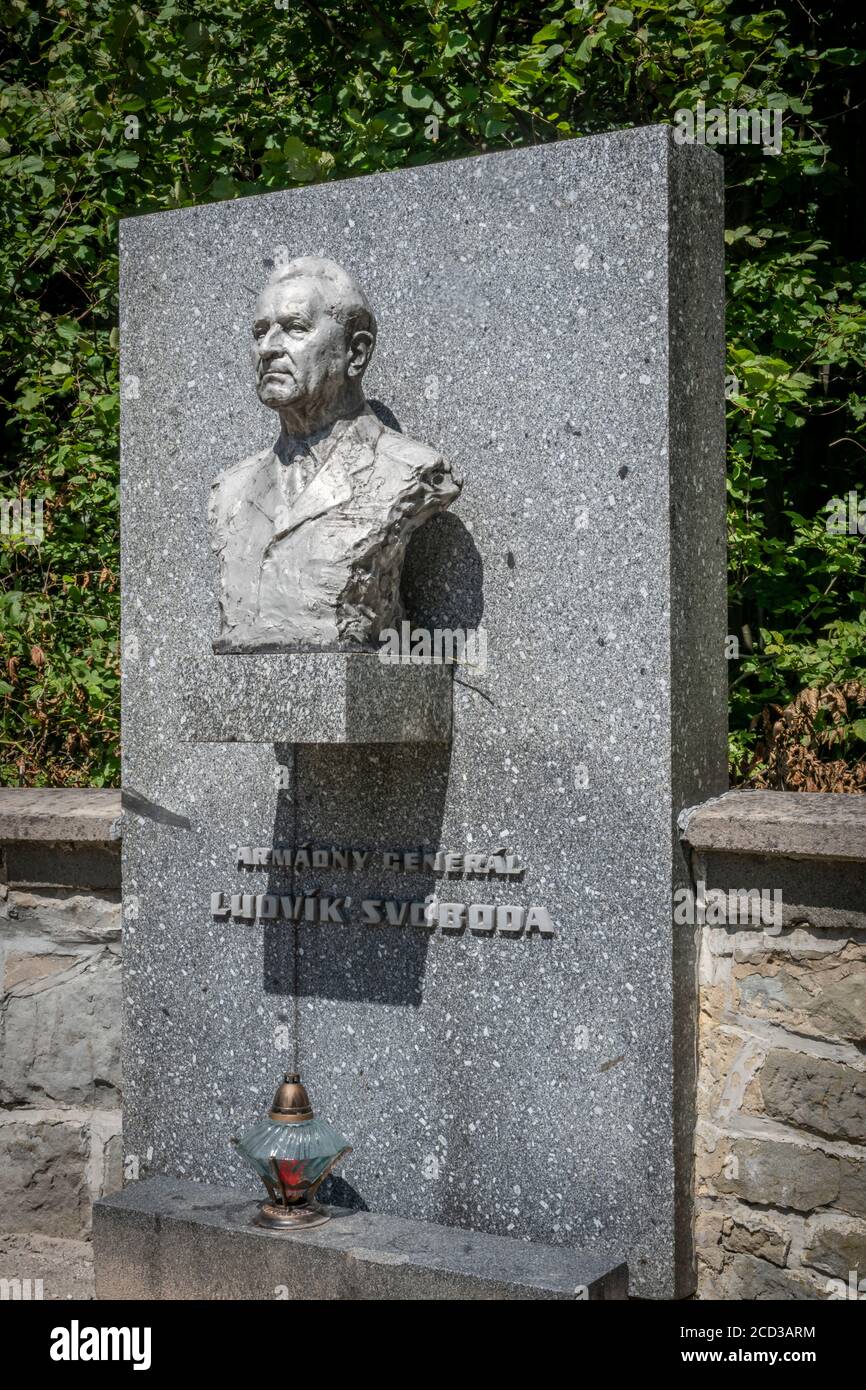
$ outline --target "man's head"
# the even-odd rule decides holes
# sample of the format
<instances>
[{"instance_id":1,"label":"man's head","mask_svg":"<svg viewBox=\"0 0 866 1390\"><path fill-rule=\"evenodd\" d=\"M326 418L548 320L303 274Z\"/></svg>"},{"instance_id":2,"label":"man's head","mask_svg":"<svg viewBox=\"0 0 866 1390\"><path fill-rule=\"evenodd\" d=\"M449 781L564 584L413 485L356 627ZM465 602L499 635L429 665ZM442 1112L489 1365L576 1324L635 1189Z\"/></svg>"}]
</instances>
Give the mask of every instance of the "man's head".
<instances>
[{"instance_id":1,"label":"man's head","mask_svg":"<svg viewBox=\"0 0 866 1390\"><path fill-rule=\"evenodd\" d=\"M308 433L358 405L363 398L360 382L375 346L376 320L363 292L351 276L333 261L305 256L276 267L258 301L253 329L255 348L258 395L263 404L282 412L295 427Z\"/></svg>"}]
</instances>

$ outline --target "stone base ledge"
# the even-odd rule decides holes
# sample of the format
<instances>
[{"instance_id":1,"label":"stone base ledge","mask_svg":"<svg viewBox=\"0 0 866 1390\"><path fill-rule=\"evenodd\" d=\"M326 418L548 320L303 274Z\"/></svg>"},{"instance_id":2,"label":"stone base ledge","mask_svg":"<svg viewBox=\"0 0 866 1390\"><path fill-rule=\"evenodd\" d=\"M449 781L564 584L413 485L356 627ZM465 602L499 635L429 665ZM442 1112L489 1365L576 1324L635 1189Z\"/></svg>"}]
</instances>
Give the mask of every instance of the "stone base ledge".
<instances>
[{"instance_id":1,"label":"stone base ledge","mask_svg":"<svg viewBox=\"0 0 866 1390\"><path fill-rule=\"evenodd\" d=\"M298 1234L270 1233L251 1224L258 1204L234 1189L167 1178L149 1178L95 1204L93 1228L97 1298L105 1300L273 1300L329 1301L574 1300L626 1299L627 1267L616 1258L559 1247L551 1247L391 1216L333 1208L330 1223Z\"/></svg>"}]
</instances>

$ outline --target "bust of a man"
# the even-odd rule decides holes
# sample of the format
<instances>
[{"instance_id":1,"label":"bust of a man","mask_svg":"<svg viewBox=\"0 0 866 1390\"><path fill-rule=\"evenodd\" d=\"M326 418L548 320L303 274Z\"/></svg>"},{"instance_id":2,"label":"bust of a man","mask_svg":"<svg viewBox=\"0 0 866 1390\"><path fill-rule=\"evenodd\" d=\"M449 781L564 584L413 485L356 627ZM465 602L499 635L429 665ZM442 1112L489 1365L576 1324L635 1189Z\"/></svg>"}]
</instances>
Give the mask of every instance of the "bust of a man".
<instances>
[{"instance_id":1,"label":"bust of a man","mask_svg":"<svg viewBox=\"0 0 866 1390\"><path fill-rule=\"evenodd\" d=\"M257 304L254 327L257 391L261 403L279 414L280 432L275 445L224 470L212 485L209 519L211 542L219 560L221 629L214 651L270 651L299 646L346 646L375 643L381 629L397 626L402 616L399 591L402 565L409 537L427 518L451 505L462 485L436 450L384 426L366 404L361 382L376 342L376 321L365 295L353 278L333 261L306 256L276 267Z\"/></svg>"}]
</instances>

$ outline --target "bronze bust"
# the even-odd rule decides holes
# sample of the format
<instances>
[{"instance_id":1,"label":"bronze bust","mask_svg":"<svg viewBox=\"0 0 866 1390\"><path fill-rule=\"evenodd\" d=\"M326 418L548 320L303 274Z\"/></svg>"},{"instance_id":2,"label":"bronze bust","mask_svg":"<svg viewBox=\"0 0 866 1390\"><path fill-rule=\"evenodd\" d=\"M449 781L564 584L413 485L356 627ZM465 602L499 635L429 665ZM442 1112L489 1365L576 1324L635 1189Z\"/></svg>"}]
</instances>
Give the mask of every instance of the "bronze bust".
<instances>
[{"instance_id":1,"label":"bronze bust","mask_svg":"<svg viewBox=\"0 0 866 1390\"><path fill-rule=\"evenodd\" d=\"M401 619L400 577L407 544L413 532L432 515L447 508L458 496L462 485L436 450L383 425L366 403L361 382L376 342L376 319L362 290L347 272L330 260L306 257L276 266L258 302L254 327L257 392L262 403L280 414L280 435L275 445L222 471L212 486L209 516L211 543L219 559L221 628L214 651L274 651L298 646L325 647L375 644L382 629L395 627Z\"/></svg>"}]
</instances>

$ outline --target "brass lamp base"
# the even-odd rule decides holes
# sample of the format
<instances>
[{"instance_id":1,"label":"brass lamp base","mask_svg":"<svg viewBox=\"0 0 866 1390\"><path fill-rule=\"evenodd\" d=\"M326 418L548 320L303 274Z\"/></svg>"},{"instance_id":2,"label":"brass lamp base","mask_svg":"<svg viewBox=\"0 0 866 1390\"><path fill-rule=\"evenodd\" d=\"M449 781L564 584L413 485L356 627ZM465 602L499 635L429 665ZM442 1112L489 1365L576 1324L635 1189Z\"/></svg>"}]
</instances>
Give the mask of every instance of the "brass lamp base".
<instances>
[{"instance_id":1,"label":"brass lamp base","mask_svg":"<svg viewBox=\"0 0 866 1390\"><path fill-rule=\"evenodd\" d=\"M253 1223L271 1231L290 1232L312 1228L327 1223L332 1217L316 1200L309 1199L289 1205L278 1204L270 1201L261 1202Z\"/></svg>"}]
</instances>

